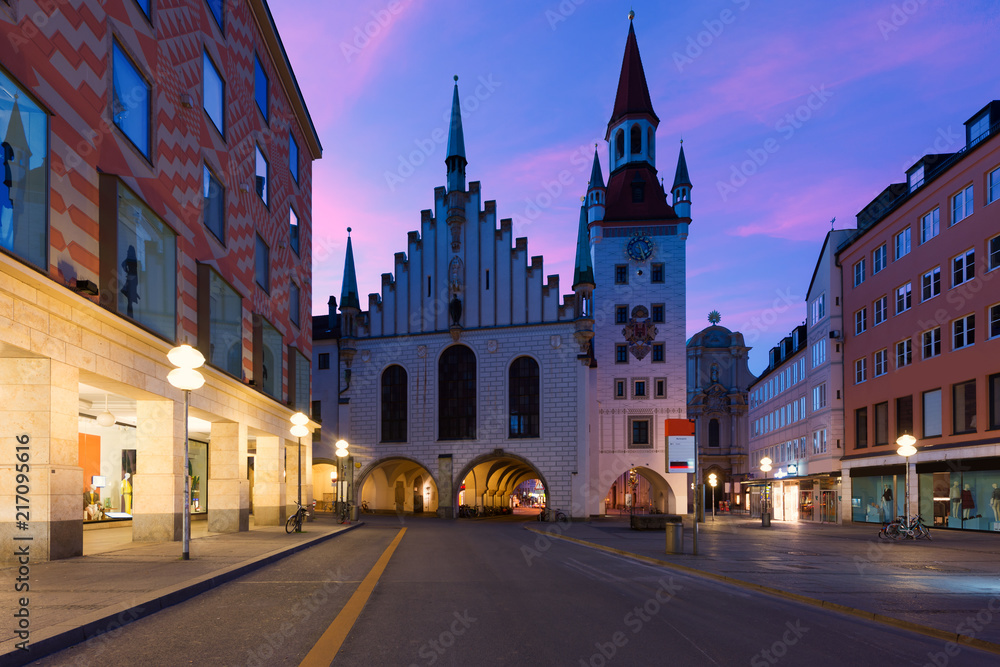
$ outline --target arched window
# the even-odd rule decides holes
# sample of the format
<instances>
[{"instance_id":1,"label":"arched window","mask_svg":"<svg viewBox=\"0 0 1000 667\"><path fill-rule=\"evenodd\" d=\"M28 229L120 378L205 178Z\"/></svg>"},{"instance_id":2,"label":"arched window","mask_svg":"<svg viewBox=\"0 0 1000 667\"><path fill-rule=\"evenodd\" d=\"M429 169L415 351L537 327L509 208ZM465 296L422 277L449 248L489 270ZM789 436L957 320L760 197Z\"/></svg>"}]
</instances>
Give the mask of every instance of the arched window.
<instances>
[{"instance_id":1,"label":"arched window","mask_svg":"<svg viewBox=\"0 0 1000 667\"><path fill-rule=\"evenodd\" d=\"M720 447L720 428L718 419L713 419L709 420L708 441L709 439L708 445L711 447Z\"/></svg>"},{"instance_id":2,"label":"arched window","mask_svg":"<svg viewBox=\"0 0 1000 667\"><path fill-rule=\"evenodd\" d=\"M654 151L655 143L654 138L655 136L652 127L647 129L647 152L648 156L651 161L654 159Z\"/></svg>"},{"instance_id":3,"label":"arched window","mask_svg":"<svg viewBox=\"0 0 1000 667\"><path fill-rule=\"evenodd\" d=\"M633 157L641 154L641 128L637 125L632 125L630 132L630 152Z\"/></svg>"},{"instance_id":4,"label":"arched window","mask_svg":"<svg viewBox=\"0 0 1000 667\"><path fill-rule=\"evenodd\" d=\"M407 374L404 368L398 365L391 365L383 371L381 379L381 442L407 442Z\"/></svg>"},{"instance_id":5,"label":"arched window","mask_svg":"<svg viewBox=\"0 0 1000 667\"><path fill-rule=\"evenodd\" d=\"M624 156L624 132L620 128L616 134L615 141L615 148L616 160L621 160Z\"/></svg>"},{"instance_id":6,"label":"arched window","mask_svg":"<svg viewBox=\"0 0 1000 667\"><path fill-rule=\"evenodd\" d=\"M509 438L539 438L540 411L539 370L537 362L529 357L523 356L516 359L511 366L509 372Z\"/></svg>"},{"instance_id":7,"label":"arched window","mask_svg":"<svg viewBox=\"0 0 1000 667\"><path fill-rule=\"evenodd\" d=\"M462 345L454 345L445 350L439 361L438 368L439 400L439 440L476 439L476 363L475 356L469 348Z\"/></svg>"}]
</instances>

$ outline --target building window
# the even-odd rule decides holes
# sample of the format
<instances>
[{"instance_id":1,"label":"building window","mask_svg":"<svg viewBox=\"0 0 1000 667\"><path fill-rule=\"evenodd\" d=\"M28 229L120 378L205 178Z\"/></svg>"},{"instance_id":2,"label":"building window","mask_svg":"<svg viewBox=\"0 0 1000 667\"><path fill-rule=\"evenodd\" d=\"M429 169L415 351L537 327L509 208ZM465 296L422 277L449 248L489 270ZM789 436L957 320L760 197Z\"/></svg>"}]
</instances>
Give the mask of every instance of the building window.
<instances>
[{"instance_id":1,"label":"building window","mask_svg":"<svg viewBox=\"0 0 1000 667\"><path fill-rule=\"evenodd\" d=\"M294 281L290 282L289 307L289 316L290 320L296 327L300 327L300 288Z\"/></svg>"},{"instance_id":2,"label":"building window","mask_svg":"<svg viewBox=\"0 0 1000 667\"><path fill-rule=\"evenodd\" d=\"M972 214L974 203L973 186L970 185L952 197L952 224L955 224Z\"/></svg>"},{"instance_id":3,"label":"building window","mask_svg":"<svg viewBox=\"0 0 1000 667\"><path fill-rule=\"evenodd\" d=\"M254 341L254 347L260 349L259 369L255 368L255 376L258 380L260 389L266 394L280 401L281 400L283 367L283 352L282 337L278 330L266 320L258 315L256 319L260 326L255 326L255 339L259 334L259 340Z\"/></svg>"},{"instance_id":4,"label":"building window","mask_svg":"<svg viewBox=\"0 0 1000 667\"><path fill-rule=\"evenodd\" d=\"M912 363L912 343L910 338L896 343L896 365L898 369L909 365Z\"/></svg>"},{"instance_id":5,"label":"building window","mask_svg":"<svg viewBox=\"0 0 1000 667\"><path fill-rule=\"evenodd\" d=\"M720 428L718 419L713 418L709 420L708 431L708 447L720 447Z\"/></svg>"},{"instance_id":6,"label":"building window","mask_svg":"<svg viewBox=\"0 0 1000 667\"><path fill-rule=\"evenodd\" d=\"M221 75L207 52L203 50L203 107L206 112L221 135L225 138L225 85Z\"/></svg>"},{"instance_id":7,"label":"building window","mask_svg":"<svg viewBox=\"0 0 1000 667\"><path fill-rule=\"evenodd\" d=\"M298 218L293 208L289 206L289 240L290 246L297 257L300 253L300 239Z\"/></svg>"},{"instance_id":8,"label":"building window","mask_svg":"<svg viewBox=\"0 0 1000 667\"><path fill-rule=\"evenodd\" d=\"M311 403L310 394L311 380L310 376L311 370L309 359L300 351L295 348L289 347L290 357L290 372L294 377L289 378L290 391L295 391L289 398L289 404L297 411L305 413L309 411Z\"/></svg>"},{"instance_id":9,"label":"building window","mask_svg":"<svg viewBox=\"0 0 1000 667\"><path fill-rule=\"evenodd\" d=\"M982 115L971 124L967 126L967 143L969 147L976 145L986 136L990 126L990 116L988 112Z\"/></svg>"},{"instance_id":10,"label":"building window","mask_svg":"<svg viewBox=\"0 0 1000 667\"><path fill-rule=\"evenodd\" d=\"M974 253L974 249L966 252L952 259L953 287L957 286L973 279L975 275Z\"/></svg>"},{"instance_id":11,"label":"building window","mask_svg":"<svg viewBox=\"0 0 1000 667\"><path fill-rule=\"evenodd\" d=\"M664 304L651 304L651 321L654 323L664 323L664 310L665 312Z\"/></svg>"},{"instance_id":12,"label":"building window","mask_svg":"<svg viewBox=\"0 0 1000 667\"><path fill-rule=\"evenodd\" d=\"M148 19L151 16L150 11L150 0L136 0L136 3L138 6L146 16Z\"/></svg>"},{"instance_id":13,"label":"building window","mask_svg":"<svg viewBox=\"0 0 1000 667\"><path fill-rule=\"evenodd\" d=\"M874 320L873 325L876 326L884 322L887 317L887 297L883 296L875 300L873 310Z\"/></svg>"},{"instance_id":14,"label":"building window","mask_svg":"<svg viewBox=\"0 0 1000 667\"><path fill-rule=\"evenodd\" d=\"M907 283L896 289L896 313L897 315L910 309L912 302L912 283Z\"/></svg>"},{"instance_id":15,"label":"building window","mask_svg":"<svg viewBox=\"0 0 1000 667\"><path fill-rule=\"evenodd\" d=\"M895 237L895 259L898 260L908 254L909 254L911 247L911 230L909 226L898 233Z\"/></svg>"},{"instance_id":16,"label":"building window","mask_svg":"<svg viewBox=\"0 0 1000 667\"><path fill-rule=\"evenodd\" d=\"M615 385L614 394L615 399L623 399L628 398L625 391L626 381L623 379L615 379L614 384Z\"/></svg>"},{"instance_id":17,"label":"building window","mask_svg":"<svg viewBox=\"0 0 1000 667\"><path fill-rule=\"evenodd\" d=\"M873 377L878 377L887 374L887 349L882 349L875 352L874 357L874 370Z\"/></svg>"},{"instance_id":18,"label":"building window","mask_svg":"<svg viewBox=\"0 0 1000 667\"><path fill-rule=\"evenodd\" d=\"M921 165L908 175L909 190L912 192L924 183L924 166Z\"/></svg>"},{"instance_id":19,"label":"building window","mask_svg":"<svg viewBox=\"0 0 1000 667\"><path fill-rule=\"evenodd\" d=\"M209 351L208 360L211 365L224 370L232 376L243 379L243 324L242 297L222 277L207 265L199 265L199 272L203 271L207 273L209 288L209 336L208 347Z\"/></svg>"},{"instance_id":20,"label":"building window","mask_svg":"<svg viewBox=\"0 0 1000 667\"><path fill-rule=\"evenodd\" d=\"M941 390L937 389L928 391L922 393L922 404L923 438L942 436L942 413Z\"/></svg>"},{"instance_id":21,"label":"building window","mask_svg":"<svg viewBox=\"0 0 1000 667\"><path fill-rule=\"evenodd\" d=\"M1000 337L1000 304L989 307L989 339Z\"/></svg>"},{"instance_id":22,"label":"building window","mask_svg":"<svg viewBox=\"0 0 1000 667\"><path fill-rule=\"evenodd\" d=\"M874 446L883 446L888 444L888 402L883 402L874 405Z\"/></svg>"},{"instance_id":23,"label":"building window","mask_svg":"<svg viewBox=\"0 0 1000 667\"><path fill-rule=\"evenodd\" d=\"M987 378L989 399L989 429L1000 429L1000 374L993 374Z\"/></svg>"},{"instance_id":24,"label":"building window","mask_svg":"<svg viewBox=\"0 0 1000 667\"><path fill-rule=\"evenodd\" d=\"M935 209L921 218L921 244L925 243L939 234L939 207Z\"/></svg>"},{"instance_id":25,"label":"building window","mask_svg":"<svg viewBox=\"0 0 1000 667\"><path fill-rule=\"evenodd\" d=\"M627 265L615 265L615 284L627 284L628 280L628 274Z\"/></svg>"},{"instance_id":26,"label":"building window","mask_svg":"<svg viewBox=\"0 0 1000 667\"><path fill-rule=\"evenodd\" d=\"M114 123L148 160L150 153L151 86L115 40L113 44L113 93L112 112Z\"/></svg>"},{"instance_id":27,"label":"building window","mask_svg":"<svg viewBox=\"0 0 1000 667\"><path fill-rule=\"evenodd\" d=\"M439 394L439 440L476 439L476 361L472 350L463 345L453 345L445 350L439 361L438 368Z\"/></svg>"},{"instance_id":28,"label":"building window","mask_svg":"<svg viewBox=\"0 0 1000 667\"><path fill-rule=\"evenodd\" d=\"M664 272L664 263L651 263L651 283L665 283Z\"/></svg>"},{"instance_id":29,"label":"building window","mask_svg":"<svg viewBox=\"0 0 1000 667\"><path fill-rule=\"evenodd\" d=\"M860 408L855 411L855 427L856 449L867 448L868 444L868 430L867 407Z\"/></svg>"},{"instance_id":30,"label":"building window","mask_svg":"<svg viewBox=\"0 0 1000 667\"><path fill-rule=\"evenodd\" d=\"M266 206L269 200L269 164L258 146L255 146L255 190L258 195Z\"/></svg>"},{"instance_id":31,"label":"building window","mask_svg":"<svg viewBox=\"0 0 1000 667\"><path fill-rule=\"evenodd\" d=\"M996 236L989 240L988 253L989 251L988 262L988 270L992 270L1000 268L1000 236Z\"/></svg>"},{"instance_id":32,"label":"building window","mask_svg":"<svg viewBox=\"0 0 1000 667\"><path fill-rule=\"evenodd\" d=\"M989 204L1000 198L1000 167L989 174L988 181L987 204Z\"/></svg>"},{"instance_id":33,"label":"building window","mask_svg":"<svg viewBox=\"0 0 1000 667\"><path fill-rule=\"evenodd\" d=\"M48 115L15 83L0 68L0 137L3 143L0 157L3 161L3 178L0 190L0 246L25 261L43 270L48 271L49 232L49 176Z\"/></svg>"},{"instance_id":34,"label":"building window","mask_svg":"<svg viewBox=\"0 0 1000 667\"><path fill-rule=\"evenodd\" d=\"M330 370L330 353L318 353L318 370Z\"/></svg>"},{"instance_id":35,"label":"building window","mask_svg":"<svg viewBox=\"0 0 1000 667\"><path fill-rule=\"evenodd\" d=\"M824 339L816 342L812 347L812 367L815 368L821 365L826 361L827 341Z\"/></svg>"},{"instance_id":36,"label":"building window","mask_svg":"<svg viewBox=\"0 0 1000 667\"><path fill-rule=\"evenodd\" d=\"M630 439L629 444L630 448L639 448L646 449L651 448L650 435L650 420L646 418L629 417L629 421Z\"/></svg>"},{"instance_id":37,"label":"building window","mask_svg":"<svg viewBox=\"0 0 1000 667\"><path fill-rule=\"evenodd\" d=\"M540 376L538 363L531 357L523 356L515 359L509 370L509 438L538 438L540 430Z\"/></svg>"},{"instance_id":38,"label":"building window","mask_svg":"<svg viewBox=\"0 0 1000 667\"><path fill-rule=\"evenodd\" d=\"M289 133L289 169L292 177L295 183L299 184L299 147L291 131Z\"/></svg>"},{"instance_id":39,"label":"building window","mask_svg":"<svg viewBox=\"0 0 1000 667\"><path fill-rule=\"evenodd\" d=\"M854 266L854 285L855 287L863 283L866 277L865 270L865 259L860 259Z\"/></svg>"},{"instance_id":40,"label":"building window","mask_svg":"<svg viewBox=\"0 0 1000 667\"><path fill-rule=\"evenodd\" d=\"M940 284L940 267L933 268L933 270L923 274L921 283L922 291L922 301L926 301L940 294L941 287Z\"/></svg>"},{"instance_id":41,"label":"building window","mask_svg":"<svg viewBox=\"0 0 1000 667\"><path fill-rule=\"evenodd\" d=\"M913 395L896 398L896 432L897 438L904 434L914 435L913 426Z\"/></svg>"},{"instance_id":42,"label":"building window","mask_svg":"<svg viewBox=\"0 0 1000 667\"><path fill-rule=\"evenodd\" d=\"M224 4L225 0L207 0L208 6L212 14L220 29L223 29L224 25Z\"/></svg>"},{"instance_id":43,"label":"building window","mask_svg":"<svg viewBox=\"0 0 1000 667\"><path fill-rule=\"evenodd\" d=\"M855 312L855 335L858 335L866 331L867 327L867 306Z\"/></svg>"},{"instance_id":44,"label":"building window","mask_svg":"<svg viewBox=\"0 0 1000 667\"><path fill-rule=\"evenodd\" d=\"M813 387L813 406L812 408L814 412L825 408L827 404L827 398L826 383L821 384Z\"/></svg>"},{"instance_id":45,"label":"building window","mask_svg":"<svg viewBox=\"0 0 1000 667\"><path fill-rule=\"evenodd\" d=\"M873 264L872 275L875 275L885 268L887 261L887 247L884 243L873 251Z\"/></svg>"},{"instance_id":46,"label":"building window","mask_svg":"<svg viewBox=\"0 0 1000 667\"><path fill-rule=\"evenodd\" d=\"M265 120L268 121L269 81L259 57L255 53L254 90L254 99Z\"/></svg>"},{"instance_id":47,"label":"building window","mask_svg":"<svg viewBox=\"0 0 1000 667\"><path fill-rule=\"evenodd\" d=\"M855 363L855 384L861 384L867 380L867 357L859 358Z\"/></svg>"},{"instance_id":48,"label":"building window","mask_svg":"<svg viewBox=\"0 0 1000 667\"><path fill-rule=\"evenodd\" d=\"M408 400L407 396L408 386L408 376L406 370L398 364L394 364L385 369L381 376L381 442L406 442L408 426L407 413Z\"/></svg>"},{"instance_id":49,"label":"building window","mask_svg":"<svg viewBox=\"0 0 1000 667\"><path fill-rule=\"evenodd\" d=\"M938 327L922 333L922 358L927 359L941 355L941 329Z\"/></svg>"},{"instance_id":50,"label":"building window","mask_svg":"<svg viewBox=\"0 0 1000 667\"><path fill-rule=\"evenodd\" d=\"M622 129L619 129L615 137L615 150L616 160L621 160L624 156L624 133Z\"/></svg>"},{"instance_id":51,"label":"building window","mask_svg":"<svg viewBox=\"0 0 1000 667\"><path fill-rule=\"evenodd\" d=\"M176 234L156 216L154 212L125 186L114 180L117 197L117 218L115 232L117 236L117 256L115 271L119 284L117 304L119 314L124 314L171 341L177 336L176 315L177 289Z\"/></svg>"},{"instance_id":52,"label":"building window","mask_svg":"<svg viewBox=\"0 0 1000 667\"><path fill-rule=\"evenodd\" d=\"M957 350L975 344L975 314L971 314L953 321L953 350Z\"/></svg>"},{"instance_id":53,"label":"building window","mask_svg":"<svg viewBox=\"0 0 1000 667\"><path fill-rule=\"evenodd\" d=\"M647 393L646 388L647 384L646 380L633 380L633 398L647 398Z\"/></svg>"},{"instance_id":54,"label":"building window","mask_svg":"<svg viewBox=\"0 0 1000 667\"><path fill-rule=\"evenodd\" d=\"M667 385L666 378L654 378L654 398L666 398L666 389Z\"/></svg>"},{"instance_id":55,"label":"building window","mask_svg":"<svg viewBox=\"0 0 1000 667\"><path fill-rule=\"evenodd\" d=\"M976 408L976 384L974 380L953 385L953 433L957 434L973 432L977 431Z\"/></svg>"},{"instance_id":56,"label":"building window","mask_svg":"<svg viewBox=\"0 0 1000 667\"><path fill-rule=\"evenodd\" d=\"M203 213L204 223L216 238L225 245L226 239L225 214L225 193L222 184L214 175L207 165L203 165Z\"/></svg>"},{"instance_id":57,"label":"building window","mask_svg":"<svg viewBox=\"0 0 1000 667\"><path fill-rule=\"evenodd\" d=\"M652 362L665 362L665 345L662 343L654 343L652 346Z\"/></svg>"},{"instance_id":58,"label":"building window","mask_svg":"<svg viewBox=\"0 0 1000 667\"><path fill-rule=\"evenodd\" d=\"M256 235L255 258L255 278L257 285L269 293L270 289L269 282L269 272L270 268L269 247L263 238L258 234Z\"/></svg>"},{"instance_id":59,"label":"building window","mask_svg":"<svg viewBox=\"0 0 1000 667\"><path fill-rule=\"evenodd\" d=\"M615 309L615 324L627 324L628 320L628 305L617 305Z\"/></svg>"},{"instance_id":60,"label":"building window","mask_svg":"<svg viewBox=\"0 0 1000 667\"><path fill-rule=\"evenodd\" d=\"M815 325L825 317L825 293L813 300L810 307L811 317L811 324Z\"/></svg>"},{"instance_id":61,"label":"building window","mask_svg":"<svg viewBox=\"0 0 1000 667\"><path fill-rule=\"evenodd\" d=\"M616 363L628 363L628 353L626 344L615 344L615 359Z\"/></svg>"}]
</instances>

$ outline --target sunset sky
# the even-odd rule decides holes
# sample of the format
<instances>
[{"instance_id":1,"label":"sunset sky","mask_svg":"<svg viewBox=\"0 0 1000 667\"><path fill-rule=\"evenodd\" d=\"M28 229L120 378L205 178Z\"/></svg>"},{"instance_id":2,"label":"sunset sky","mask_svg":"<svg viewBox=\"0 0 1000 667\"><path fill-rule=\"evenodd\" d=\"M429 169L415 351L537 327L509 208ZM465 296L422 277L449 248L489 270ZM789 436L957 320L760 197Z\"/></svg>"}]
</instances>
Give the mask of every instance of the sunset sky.
<instances>
[{"instance_id":1,"label":"sunset sky","mask_svg":"<svg viewBox=\"0 0 1000 667\"><path fill-rule=\"evenodd\" d=\"M1000 1L847 0L837 3L805 3L786 0L715 0L696 3L508 0L501 3L416 0L350 2L270 0L270 7L322 142L325 156L313 166L313 313L324 314L329 295L340 295L347 227L351 226L360 294L379 291L381 274L392 270L393 253L406 250L406 231L419 229L420 211L433 207L433 188L445 185L445 144L432 141L437 129L446 129L454 75L459 75L469 181L481 181L484 200L496 199L498 218L513 218L515 235L529 237L529 254L545 256L545 274L560 274L563 293L570 292L579 201L585 191L595 141L607 179L607 146L603 140L614 99L628 28L627 10L634 7L636 34L655 111L659 115L657 169L670 186L682 137L692 182L692 222L687 248L687 334L703 329L709 310L720 310L723 325L745 333L755 374L766 366L767 350L805 318L805 294L823 238L835 217L837 228L854 227L856 213L925 153L954 152L964 144L963 122L1000 94ZM572 183L558 191L557 178L566 169Z\"/></svg>"}]
</instances>

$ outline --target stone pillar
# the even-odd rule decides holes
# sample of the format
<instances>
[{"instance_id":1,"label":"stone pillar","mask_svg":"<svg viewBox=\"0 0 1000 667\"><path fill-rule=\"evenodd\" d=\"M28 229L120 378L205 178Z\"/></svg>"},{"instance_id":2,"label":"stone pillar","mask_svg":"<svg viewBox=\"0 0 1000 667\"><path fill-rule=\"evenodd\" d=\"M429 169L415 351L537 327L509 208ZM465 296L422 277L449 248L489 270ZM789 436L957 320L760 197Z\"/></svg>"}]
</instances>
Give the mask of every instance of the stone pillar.
<instances>
[{"instance_id":1,"label":"stone pillar","mask_svg":"<svg viewBox=\"0 0 1000 667\"><path fill-rule=\"evenodd\" d=\"M184 403L170 400L137 400L136 472L132 481L133 504L132 541L178 541L182 539L182 521L184 486L188 463L184 460Z\"/></svg>"},{"instance_id":2,"label":"stone pillar","mask_svg":"<svg viewBox=\"0 0 1000 667\"><path fill-rule=\"evenodd\" d=\"M269 435L256 437L254 504L255 525L282 525L287 517L286 510L285 450L283 438Z\"/></svg>"},{"instance_id":3,"label":"stone pillar","mask_svg":"<svg viewBox=\"0 0 1000 667\"><path fill-rule=\"evenodd\" d=\"M302 454L301 464L304 470L306 464L305 449L304 444L300 452L296 438L289 440L283 440L285 448L286 474L285 472L286 492L286 500L289 512L293 511L294 503L298 499L299 459L299 454ZM308 502L308 498L304 484L302 490L302 502L304 506Z\"/></svg>"},{"instance_id":4,"label":"stone pillar","mask_svg":"<svg viewBox=\"0 0 1000 667\"><path fill-rule=\"evenodd\" d=\"M453 462L452 455L438 455L438 476L437 480L438 492L438 516L445 518L455 518L454 496L453 483Z\"/></svg>"},{"instance_id":5,"label":"stone pillar","mask_svg":"<svg viewBox=\"0 0 1000 667\"><path fill-rule=\"evenodd\" d=\"M47 358L0 358L0 422L3 426L0 440L0 563L18 563L17 553L26 553L32 562L61 559L82 555L83 494L85 490L80 466L78 433L79 373L77 368Z\"/></svg>"},{"instance_id":6,"label":"stone pillar","mask_svg":"<svg viewBox=\"0 0 1000 667\"><path fill-rule=\"evenodd\" d=\"M229 422L214 422L211 427L208 490L208 529L212 532L229 533L249 530L249 482L247 478L247 427L245 423Z\"/></svg>"}]
</instances>

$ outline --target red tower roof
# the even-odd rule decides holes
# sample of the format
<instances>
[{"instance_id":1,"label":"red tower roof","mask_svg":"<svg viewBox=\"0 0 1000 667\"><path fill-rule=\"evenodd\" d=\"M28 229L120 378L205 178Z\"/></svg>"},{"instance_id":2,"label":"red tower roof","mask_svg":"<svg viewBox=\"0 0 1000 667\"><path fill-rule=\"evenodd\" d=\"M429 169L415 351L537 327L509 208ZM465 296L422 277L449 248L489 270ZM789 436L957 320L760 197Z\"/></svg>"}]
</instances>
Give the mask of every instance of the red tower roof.
<instances>
[{"instance_id":1,"label":"red tower roof","mask_svg":"<svg viewBox=\"0 0 1000 667\"><path fill-rule=\"evenodd\" d=\"M626 115L649 115L655 128L659 121L653 109L632 23L630 22L629 30L612 117L608 125L607 139L610 135L611 127Z\"/></svg>"}]
</instances>

